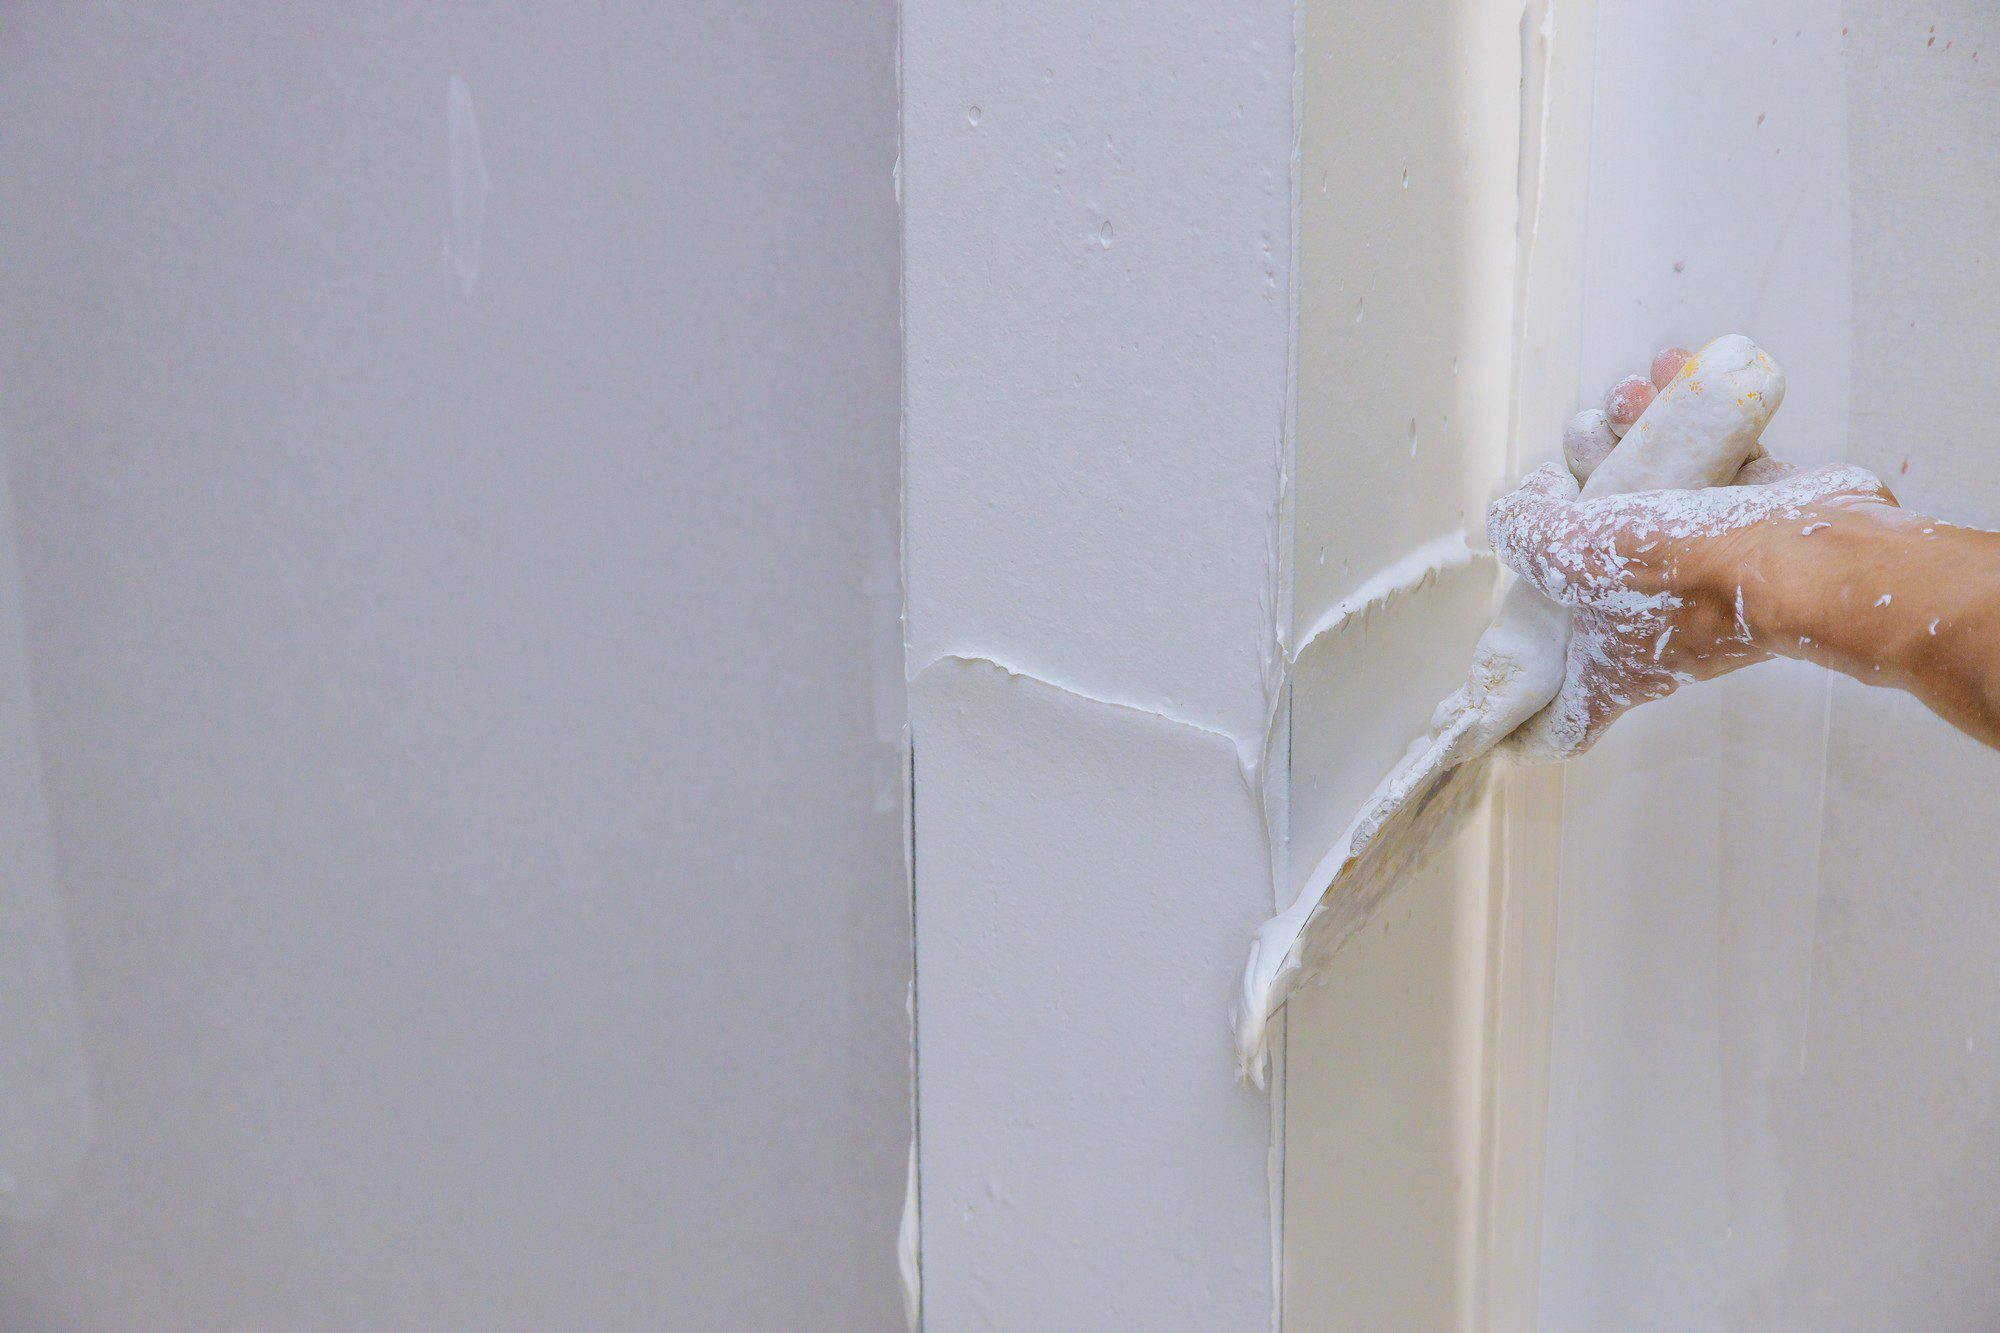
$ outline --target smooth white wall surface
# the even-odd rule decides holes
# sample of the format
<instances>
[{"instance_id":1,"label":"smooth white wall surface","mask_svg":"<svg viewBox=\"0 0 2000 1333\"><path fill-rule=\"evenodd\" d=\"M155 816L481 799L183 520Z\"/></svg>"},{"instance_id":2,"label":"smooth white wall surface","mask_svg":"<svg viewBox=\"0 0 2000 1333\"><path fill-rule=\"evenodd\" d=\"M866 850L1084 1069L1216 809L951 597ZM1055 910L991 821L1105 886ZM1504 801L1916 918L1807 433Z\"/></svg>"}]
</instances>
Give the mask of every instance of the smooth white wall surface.
<instances>
[{"instance_id":1,"label":"smooth white wall surface","mask_svg":"<svg viewBox=\"0 0 2000 1333\"><path fill-rule=\"evenodd\" d=\"M906 1154L906 933L898 729L894 11L889 3L406 5L11 7L0 23L0 406L11 500L0 723L0 1325L19 1330L898 1328L892 1241Z\"/></svg>"},{"instance_id":2,"label":"smooth white wall surface","mask_svg":"<svg viewBox=\"0 0 2000 1333\"><path fill-rule=\"evenodd\" d=\"M1991 870L2000 856L2000 760L1902 696L1784 663L1758 667L1635 713L1568 772L1542 1318L1547 1329L1988 1329L2000 1315L1993 1200L2000 1114L2000 998L1992 981L2000 944ZM1875 468L1911 507L1986 527L2000 526L2000 478L1989 441L2000 330L1989 288L2000 146L2000 28L1981 4L1764 3L1679 10L1602 2L1584 385L1627 372L1659 342L1741 327L1780 356L1791 386L1768 443L1801 462L1847 459Z\"/></svg>"},{"instance_id":3,"label":"smooth white wall surface","mask_svg":"<svg viewBox=\"0 0 2000 1333\"><path fill-rule=\"evenodd\" d=\"M1773 1122L1789 1220L1783 1264L1730 1312L1739 1329L1873 1327L1989 1329L2000 1319L2000 941L2000 756L1959 734L1908 697L1837 680L1831 695L1809 1022L1794 1079L1775 1092ZM1981 3L1894 4L1869 1L1844 5L1853 237L1853 372L1847 458L1878 471L1909 507L1960 523L2000 529L2000 464L1992 434L2000 389L1989 369L2000 355L2000 313L1991 268L2000 257L2000 14Z\"/></svg>"},{"instance_id":4,"label":"smooth white wall surface","mask_svg":"<svg viewBox=\"0 0 2000 1333\"><path fill-rule=\"evenodd\" d=\"M1096 5L910 0L903 12L907 520L914 762L923 1300L926 1329L1268 1328L1274 1300L1267 1098L1234 1080L1226 1011L1246 940L1274 902L1259 763L1278 677L1291 212L1292 6L1284 1Z\"/></svg>"}]
</instances>

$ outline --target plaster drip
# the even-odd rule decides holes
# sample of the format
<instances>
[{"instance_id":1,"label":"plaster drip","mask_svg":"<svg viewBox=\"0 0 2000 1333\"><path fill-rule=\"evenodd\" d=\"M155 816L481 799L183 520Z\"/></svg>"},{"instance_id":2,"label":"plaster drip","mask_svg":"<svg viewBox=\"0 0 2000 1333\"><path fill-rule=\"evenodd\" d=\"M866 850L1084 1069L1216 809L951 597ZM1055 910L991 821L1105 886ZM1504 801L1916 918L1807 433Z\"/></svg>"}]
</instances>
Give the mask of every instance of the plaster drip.
<instances>
[{"instance_id":1,"label":"plaster drip","mask_svg":"<svg viewBox=\"0 0 2000 1333\"><path fill-rule=\"evenodd\" d=\"M444 254L465 298L472 295L480 270L485 215L492 184L484 158L469 85L462 75L452 74L447 85L447 130L448 176L451 225L444 237Z\"/></svg>"},{"instance_id":2,"label":"plaster drip","mask_svg":"<svg viewBox=\"0 0 2000 1333\"><path fill-rule=\"evenodd\" d=\"M1444 573L1475 563L1494 559L1490 552L1473 550L1462 531L1453 530L1425 542L1379 570L1321 616L1293 649L1279 648L1278 699L1290 683L1301 655L1322 637L1339 632L1367 614L1425 586ZM1237 753L1239 769L1247 790L1261 801L1262 782L1275 729L1277 709L1272 710L1272 721L1263 737L1244 736L1169 710L1087 691L990 654L967 650L940 653L909 674L912 685L931 668L945 661L988 665L1094 704L1144 714L1227 741Z\"/></svg>"},{"instance_id":3,"label":"plaster drip","mask_svg":"<svg viewBox=\"0 0 2000 1333\"><path fill-rule=\"evenodd\" d=\"M897 1235L897 1255L899 1283L907 1327L911 1333L918 1333L921 1322L920 1218L918 1202L918 1144L913 1133L910 1144L906 1174L906 1189Z\"/></svg>"}]
</instances>

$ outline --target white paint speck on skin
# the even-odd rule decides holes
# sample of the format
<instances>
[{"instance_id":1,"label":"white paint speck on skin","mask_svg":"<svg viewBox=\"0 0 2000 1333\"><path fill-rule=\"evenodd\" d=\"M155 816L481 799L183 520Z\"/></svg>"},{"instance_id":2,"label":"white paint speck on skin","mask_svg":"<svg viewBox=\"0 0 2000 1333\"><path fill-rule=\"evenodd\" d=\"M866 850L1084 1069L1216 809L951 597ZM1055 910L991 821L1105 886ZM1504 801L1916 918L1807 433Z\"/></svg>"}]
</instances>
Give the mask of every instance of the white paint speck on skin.
<instances>
[{"instance_id":1,"label":"white paint speck on skin","mask_svg":"<svg viewBox=\"0 0 2000 1333\"><path fill-rule=\"evenodd\" d=\"M1821 521L1809 524L1801 530L1801 535L1810 535L1819 530L1831 527L1831 522Z\"/></svg>"},{"instance_id":2,"label":"white paint speck on skin","mask_svg":"<svg viewBox=\"0 0 2000 1333\"><path fill-rule=\"evenodd\" d=\"M1928 633L1934 637L1937 633L1938 625L1941 623L1940 620L1934 619L1930 624L1928 628Z\"/></svg>"},{"instance_id":3,"label":"white paint speck on skin","mask_svg":"<svg viewBox=\"0 0 2000 1333\"><path fill-rule=\"evenodd\" d=\"M1892 594L1884 593L1875 601L1874 606L1878 608L1890 605L1893 599Z\"/></svg>"}]
</instances>

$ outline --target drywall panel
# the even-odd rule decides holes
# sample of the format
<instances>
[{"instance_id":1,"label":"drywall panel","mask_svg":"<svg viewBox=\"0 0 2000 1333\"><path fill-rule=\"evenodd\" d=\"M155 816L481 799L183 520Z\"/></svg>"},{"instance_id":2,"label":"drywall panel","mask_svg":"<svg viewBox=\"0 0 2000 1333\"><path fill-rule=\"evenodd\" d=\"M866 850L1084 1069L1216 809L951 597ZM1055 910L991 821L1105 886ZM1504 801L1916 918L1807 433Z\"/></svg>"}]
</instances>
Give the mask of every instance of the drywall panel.
<instances>
[{"instance_id":1,"label":"drywall panel","mask_svg":"<svg viewBox=\"0 0 2000 1333\"><path fill-rule=\"evenodd\" d=\"M0 22L0 399L19 586L0 576L0 1116L0 1326L18 1330L896 1328L893 1238L907 1144L907 928L898 786L894 8L886 3L415 5L367 0L335 6L12 4ZM92 1119L74 1122L62 980L69 971ZM51 1056L41 1103L16 1098L24 1027Z\"/></svg>"},{"instance_id":2,"label":"drywall panel","mask_svg":"<svg viewBox=\"0 0 2000 1333\"><path fill-rule=\"evenodd\" d=\"M77 1006L74 953L57 866L36 721L23 586L7 477L0 469L0 607L0 734L0 907L0 1219L44 1217L59 1207L72 1187L96 1136L85 1036Z\"/></svg>"},{"instance_id":3,"label":"drywall panel","mask_svg":"<svg viewBox=\"0 0 2000 1333\"><path fill-rule=\"evenodd\" d=\"M956 0L913 0L903 15L906 295L910 647L913 664L969 649L1020 663L1085 692L1167 710L1261 744L1275 690L1280 496L1289 329L1291 11L1286 3L1077 6L1053 0L993 7Z\"/></svg>"},{"instance_id":4,"label":"drywall panel","mask_svg":"<svg viewBox=\"0 0 2000 1333\"><path fill-rule=\"evenodd\" d=\"M1992 1203L2000 1189L2000 907L1994 873L2000 862L2000 757L1963 737L1905 696L1837 681L1828 718L1826 802L1816 860L1820 889L1809 1018L1793 1069L1774 1097L1775 1154L1789 1218L1782 1266L1748 1291L1729 1314L1741 1329L1909 1328L1982 1329L2000 1326L2000 1219ZM2000 14L1979 3L1887 4L1870 1L1843 6L1852 178L1854 372L1847 458L1878 471L1910 507L1963 523L2000 529L2000 477L1988 424L2000 408L2000 389L1989 369L2000 354L2000 311L1990 270L2000 255Z\"/></svg>"},{"instance_id":5,"label":"drywall panel","mask_svg":"<svg viewBox=\"0 0 2000 1333\"><path fill-rule=\"evenodd\" d=\"M1394 558L1437 536L1480 526L1505 446L1510 369L1519 115L1519 17L1492 6L1449 0L1378 6L1311 0L1303 8L1295 622L1302 630Z\"/></svg>"},{"instance_id":6,"label":"drywall panel","mask_svg":"<svg viewBox=\"0 0 2000 1333\"><path fill-rule=\"evenodd\" d=\"M1308 873L1463 674L1491 610L1496 571L1489 557L1468 548L1508 457L1520 151L1522 35L1518 10L1447 0L1379 7L1311 0L1303 14L1294 618L1298 631L1291 708L1290 875ZM1286 1018L1285 1317L1299 1328L1452 1327L1473 1312L1485 1028L1488 831L1482 818L1399 891L1334 961L1325 982L1294 999ZM1426 551L1439 557L1440 571L1374 604L1353 602L1384 567Z\"/></svg>"},{"instance_id":7,"label":"drywall panel","mask_svg":"<svg viewBox=\"0 0 2000 1333\"><path fill-rule=\"evenodd\" d=\"M1861 957L1880 966L1886 941L1857 930L1851 904L1881 892L1884 865L1858 838L1933 862L1901 829L1935 821L1934 806L1883 806L1857 773L1953 774L1955 799L1979 828L1970 747L1909 704L1793 664L1767 664L1678 696L1623 721L1568 773L1542 1317L1545 1328L1983 1327L1931 1264L1969 1274L1991 1255L1963 1236L1935 1249L1936 1228L1886 1226L1918 1180L1905 1169L1934 1126L1869 1113L1878 1074L1914 1100L1911 1064L1864 1073L1854 1057L1900 1049L1915 1014L1862 985ZM1901 484L1901 456L1881 440L1906 412L1948 412L1959 436L1982 411L1960 393L1936 407L1947 368L1906 338L1905 285L1920 275L1942 293L1971 259L1987 203L1963 159L1994 122L1969 93L1977 67L1926 64L1929 18L1918 18L1892 76L1875 64L1889 49L1848 6L1777 2L1672 12L1634 3L1601 4L1583 383L1605 384L1660 344L1740 327L1773 350L1788 370L1788 398L1766 440L1774 452L1805 463L1860 458ZM1932 117L1950 120L1962 160L1948 173L1916 154ZM1991 322L1957 292L1943 307L1974 331ZM1916 111L1933 80L1956 72L1957 91ZM1977 358L1946 324L1931 347ZM1885 736L1901 728L1915 752L1884 756ZM1989 475L1964 455L1954 485ZM1967 1220L1972 1186L1943 1212ZM1979 1087L1953 1068L1954 1096ZM1928 238L1910 225L1920 215L1942 230ZM1919 365L1939 375L1918 388Z\"/></svg>"},{"instance_id":8,"label":"drywall panel","mask_svg":"<svg viewBox=\"0 0 2000 1333\"><path fill-rule=\"evenodd\" d=\"M1232 1080L1218 1002L1228 995L1242 939L1261 921L1266 870L1258 798L1243 779L1229 738L1149 713L1088 699L987 662L948 658L926 669L912 685L920 830L918 927L926 1328L1264 1328L1271 1310L1265 1160L1270 1138L1262 1096Z\"/></svg>"},{"instance_id":9,"label":"drywall panel","mask_svg":"<svg viewBox=\"0 0 2000 1333\"><path fill-rule=\"evenodd\" d=\"M1226 1006L1245 940L1274 900L1265 811L1265 740L1281 670L1283 464L1289 329L1293 12L1282 0L1227 5L910 0L903 11L907 575L914 723L922 1316L932 1333L975 1327L1259 1328L1272 1321L1271 1112L1264 1095L1234 1082Z\"/></svg>"}]
</instances>

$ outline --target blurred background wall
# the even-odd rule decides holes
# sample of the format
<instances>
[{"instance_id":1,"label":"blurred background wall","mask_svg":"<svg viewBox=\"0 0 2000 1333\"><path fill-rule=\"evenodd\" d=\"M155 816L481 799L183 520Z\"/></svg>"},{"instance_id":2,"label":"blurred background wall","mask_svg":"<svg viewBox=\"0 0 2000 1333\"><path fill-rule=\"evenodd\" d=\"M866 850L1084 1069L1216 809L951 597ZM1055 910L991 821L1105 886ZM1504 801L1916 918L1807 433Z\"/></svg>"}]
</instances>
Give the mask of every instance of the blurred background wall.
<instances>
[{"instance_id":1,"label":"blurred background wall","mask_svg":"<svg viewBox=\"0 0 2000 1333\"><path fill-rule=\"evenodd\" d=\"M362 4L9 5L0 20L0 418L10 499L0 510L0 1325L17 1330L887 1328L899 1324L893 1242L908 1139L898 537L895 15L892 2Z\"/></svg>"}]
</instances>

